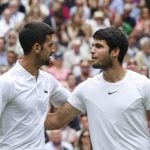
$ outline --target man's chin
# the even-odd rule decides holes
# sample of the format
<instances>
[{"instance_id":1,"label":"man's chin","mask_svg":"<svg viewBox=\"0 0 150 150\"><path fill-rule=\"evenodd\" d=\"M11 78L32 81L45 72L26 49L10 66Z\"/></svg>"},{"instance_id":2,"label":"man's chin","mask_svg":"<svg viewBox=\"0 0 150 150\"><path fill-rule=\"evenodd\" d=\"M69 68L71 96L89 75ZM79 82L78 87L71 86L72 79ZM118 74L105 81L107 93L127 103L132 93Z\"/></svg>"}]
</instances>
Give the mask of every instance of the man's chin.
<instances>
[{"instance_id":1,"label":"man's chin","mask_svg":"<svg viewBox=\"0 0 150 150\"><path fill-rule=\"evenodd\" d=\"M92 67L95 69L100 69L102 68L98 65L94 64L92 64Z\"/></svg>"}]
</instances>

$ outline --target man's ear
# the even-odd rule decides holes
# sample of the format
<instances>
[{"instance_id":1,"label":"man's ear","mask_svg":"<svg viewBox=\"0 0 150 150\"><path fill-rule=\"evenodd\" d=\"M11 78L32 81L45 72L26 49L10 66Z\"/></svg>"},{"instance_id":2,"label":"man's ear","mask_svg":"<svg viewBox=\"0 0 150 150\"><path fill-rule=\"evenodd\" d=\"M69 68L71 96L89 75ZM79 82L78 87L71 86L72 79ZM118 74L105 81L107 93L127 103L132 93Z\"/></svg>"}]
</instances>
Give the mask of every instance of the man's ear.
<instances>
[{"instance_id":1,"label":"man's ear","mask_svg":"<svg viewBox=\"0 0 150 150\"><path fill-rule=\"evenodd\" d=\"M33 46L34 51L36 54L40 54L39 53L41 50L41 45L39 43L35 43Z\"/></svg>"},{"instance_id":2,"label":"man's ear","mask_svg":"<svg viewBox=\"0 0 150 150\"><path fill-rule=\"evenodd\" d=\"M118 57L120 52L120 48L116 48L112 50L111 53L112 57Z\"/></svg>"}]
</instances>

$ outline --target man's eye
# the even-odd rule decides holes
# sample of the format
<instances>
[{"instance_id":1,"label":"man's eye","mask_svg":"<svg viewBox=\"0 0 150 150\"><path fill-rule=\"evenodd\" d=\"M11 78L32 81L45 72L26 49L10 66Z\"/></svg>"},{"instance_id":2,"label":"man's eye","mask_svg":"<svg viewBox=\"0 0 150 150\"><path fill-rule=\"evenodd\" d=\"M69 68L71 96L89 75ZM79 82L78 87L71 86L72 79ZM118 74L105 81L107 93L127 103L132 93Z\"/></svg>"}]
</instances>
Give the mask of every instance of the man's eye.
<instances>
[{"instance_id":1,"label":"man's eye","mask_svg":"<svg viewBox=\"0 0 150 150\"><path fill-rule=\"evenodd\" d=\"M100 44L92 44L91 47L93 48L94 47L99 48L104 47Z\"/></svg>"},{"instance_id":2,"label":"man's eye","mask_svg":"<svg viewBox=\"0 0 150 150\"><path fill-rule=\"evenodd\" d=\"M95 44L96 49L97 48L101 48L102 46L98 44Z\"/></svg>"}]
</instances>

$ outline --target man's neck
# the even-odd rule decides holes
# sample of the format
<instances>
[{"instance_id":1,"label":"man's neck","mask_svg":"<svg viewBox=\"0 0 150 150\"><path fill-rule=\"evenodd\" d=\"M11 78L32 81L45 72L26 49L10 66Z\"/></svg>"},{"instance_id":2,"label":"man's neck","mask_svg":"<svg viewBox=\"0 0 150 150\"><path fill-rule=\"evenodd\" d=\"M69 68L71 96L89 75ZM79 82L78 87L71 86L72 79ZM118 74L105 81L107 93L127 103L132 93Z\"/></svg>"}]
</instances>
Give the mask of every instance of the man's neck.
<instances>
[{"instance_id":1,"label":"man's neck","mask_svg":"<svg viewBox=\"0 0 150 150\"><path fill-rule=\"evenodd\" d=\"M32 75L37 77L35 78L37 78L39 73L39 69L35 64L31 62L26 59L22 59L24 60L20 60L19 62L24 69Z\"/></svg>"},{"instance_id":2,"label":"man's neck","mask_svg":"<svg viewBox=\"0 0 150 150\"><path fill-rule=\"evenodd\" d=\"M105 71L103 71L103 77L106 81L114 83L120 81L121 80L125 77L127 70L122 67L119 67L115 68L109 69Z\"/></svg>"}]
</instances>

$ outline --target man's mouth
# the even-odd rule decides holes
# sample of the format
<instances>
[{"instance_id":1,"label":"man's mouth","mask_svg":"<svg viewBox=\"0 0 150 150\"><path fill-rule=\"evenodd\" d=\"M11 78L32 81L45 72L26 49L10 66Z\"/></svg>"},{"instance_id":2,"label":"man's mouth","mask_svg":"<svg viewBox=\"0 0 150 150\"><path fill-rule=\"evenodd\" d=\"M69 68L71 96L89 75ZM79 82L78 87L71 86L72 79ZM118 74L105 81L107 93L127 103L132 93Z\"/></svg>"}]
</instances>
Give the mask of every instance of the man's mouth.
<instances>
[{"instance_id":1,"label":"man's mouth","mask_svg":"<svg viewBox=\"0 0 150 150\"><path fill-rule=\"evenodd\" d=\"M91 60L96 60L98 58L92 57Z\"/></svg>"}]
</instances>

